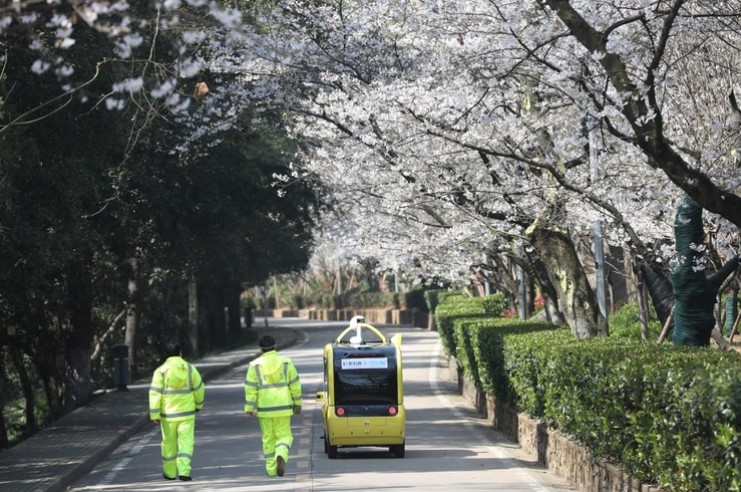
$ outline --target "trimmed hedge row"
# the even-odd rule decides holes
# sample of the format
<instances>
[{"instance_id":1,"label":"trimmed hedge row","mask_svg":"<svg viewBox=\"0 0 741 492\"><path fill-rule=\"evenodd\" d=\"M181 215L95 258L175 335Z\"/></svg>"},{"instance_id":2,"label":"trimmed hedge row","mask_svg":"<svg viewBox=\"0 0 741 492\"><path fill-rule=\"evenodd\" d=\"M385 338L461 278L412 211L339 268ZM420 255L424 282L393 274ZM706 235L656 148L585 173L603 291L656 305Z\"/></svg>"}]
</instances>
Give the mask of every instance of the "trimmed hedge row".
<instances>
[{"instance_id":1,"label":"trimmed hedge row","mask_svg":"<svg viewBox=\"0 0 741 492\"><path fill-rule=\"evenodd\" d=\"M450 293L442 296L438 293L438 301L440 302L434 312L437 329L444 349L448 355L456 355L456 344L453 324L456 320L468 317L483 317L488 318L500 316L506 305L506 296L502 293L497 293L484 297L468 297L458 293Z\"/></svg>"},{"instance_id":2,"label":"trimmed hedge row","mask_svg":"<svg viewBox=\"0 0 741 492\"><path fill-rule=\"evenodd\" d=\"M401 309L418 309L422 311L428 311L425 291L420 288L401 293L391 292L347 292L339 295L320 293L316 295L308 296L298 295L281 297L280 302L281 308L302 309L310 306L326 309L343 309L347 308L368 309L384 308ZM274 295L266 298L247 296L242 298L242 308L275 309L276 302Z\"/></svg>"},{"instance_id":3,"label":"trimmed hedge row","mask_svg":"<svg viewBox=\"0 0 741 492\"><path fill-rule=\"evenodd\" d=\"M481 312L480 301L453 298L441 304L436 312L442 342L447 355L455 355L463 371L487 393L567 434L590 450L593 455L620 463L628 474L644 482L677 492L741 491L741 357L735 352L724 352L714 348L678 348L671 345L618 337L576 340L568 329L546 323L496 318Z\"/></svg>"}]
</instances>

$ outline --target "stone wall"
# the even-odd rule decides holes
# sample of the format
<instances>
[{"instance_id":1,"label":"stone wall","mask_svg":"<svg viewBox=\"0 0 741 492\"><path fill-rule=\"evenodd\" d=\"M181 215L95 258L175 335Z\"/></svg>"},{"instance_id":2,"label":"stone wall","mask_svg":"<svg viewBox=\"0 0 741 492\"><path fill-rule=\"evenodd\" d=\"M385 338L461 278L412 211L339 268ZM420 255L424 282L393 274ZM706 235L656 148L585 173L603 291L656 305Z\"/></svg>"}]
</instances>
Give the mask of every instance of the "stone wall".
<instances>
[{"instance_id":1,"label":"stone wall","mask_svg":"<svg viewBox=\"0 0 741 492\"><path fill-rule=\"evenodd\" d=\"M498 404L494 398L483 393L458 367L454 358L450 358L448 371L441 372L456 380L461 395L483 415L493 427L507 438L519 445L521 450L530 458L541 463L552 473L564 479L583 492L666 492L656 487L644 484L626 475L619 465L602 460L595 459L588 450L559 432L548 428L543 422L538 421L523 413L519 413L506 405Z\"/></svg>"}]
</instances>

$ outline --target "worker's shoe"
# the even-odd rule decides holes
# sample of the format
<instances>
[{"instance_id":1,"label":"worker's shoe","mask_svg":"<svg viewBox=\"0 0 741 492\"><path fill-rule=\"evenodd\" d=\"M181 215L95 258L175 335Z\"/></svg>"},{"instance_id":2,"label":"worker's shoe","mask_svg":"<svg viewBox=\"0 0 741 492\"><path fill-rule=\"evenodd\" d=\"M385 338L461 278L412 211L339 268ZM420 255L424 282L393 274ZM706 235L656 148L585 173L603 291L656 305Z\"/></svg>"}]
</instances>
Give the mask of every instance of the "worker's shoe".
<instances>
[{"instance_id":1,"label":"worker's shoe","mask_svg":"<svg viewBox=\"0 0 741 492\"><path fill-rule=\"evenodd\" d=\"M277 474L279 477L283 477L285 473L285 462L283 458L284 457L278 456L277 459Z\"/></svg>"},{"instance_id":2,"label":"worker's shoe","mask_svg":"<svg viewBox=\"0 0 741 492\"><path fill-rule=\"evenodd\" d=\"M181 475L178 478L182 481L190 481L193 479L189 476Z\"/></svg>"},{"instance_id":3,"label":"worker's shoe","mask_svg":"<svg viewBox=\"0 0 741 492\"><path fill-rule=\"evenodd\" d=\"M174 480L177 478L175 477L170 477L163 473L163 478L167 480Z\"/></svg>"}]
</instances>

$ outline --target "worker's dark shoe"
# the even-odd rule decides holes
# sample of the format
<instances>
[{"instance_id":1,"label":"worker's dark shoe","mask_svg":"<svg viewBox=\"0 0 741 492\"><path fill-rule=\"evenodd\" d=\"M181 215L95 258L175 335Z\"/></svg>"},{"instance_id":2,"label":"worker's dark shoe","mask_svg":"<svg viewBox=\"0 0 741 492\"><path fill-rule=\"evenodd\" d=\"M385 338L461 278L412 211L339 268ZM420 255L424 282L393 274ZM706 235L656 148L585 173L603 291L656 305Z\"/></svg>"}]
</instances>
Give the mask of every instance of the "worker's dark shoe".
<instances>
[{"instance_id":1,"label":"worker's dark shoe","mask_svg":"<svg viewBox=\"0 0 741 492\"><path fill-rule=\"evenodd\" d=\"M182 481L190 481L193 479L189 476L181 475L178 478Z\"/></svg>"},{"instance_id":2,"label":"worker's dark shoe","mask_svg":"<svg viewBox=\"0 0 741 492\"><path fill-rule=\"evenodd\" d=\"M278 456L277 459L277 474L279 477L283 477L285 472L285 463L284 459L280 456Z\"/></svg>"},{"instance_id":3,"label":"worker's dark shoe","mask_svg":"<svg viewBox=\"0 0 741 492\"><path fill-rule=\"evenodd\" d=\"M163 473L163 478L167 480L174 480L177 478L175 477L170 477Z\"/></svg>"}]
</instances>

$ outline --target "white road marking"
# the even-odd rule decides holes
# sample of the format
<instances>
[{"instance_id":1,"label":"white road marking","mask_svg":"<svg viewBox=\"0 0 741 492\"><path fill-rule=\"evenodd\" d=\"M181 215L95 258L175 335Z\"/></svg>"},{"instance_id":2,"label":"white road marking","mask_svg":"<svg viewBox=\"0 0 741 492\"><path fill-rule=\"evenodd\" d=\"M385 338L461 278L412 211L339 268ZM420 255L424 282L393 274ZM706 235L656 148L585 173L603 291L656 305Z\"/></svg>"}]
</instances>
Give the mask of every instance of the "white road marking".
<instances>
[{"instance_id":1,"label":"white road marking","mask_svg":"<svg viewBox=\"0 0 741 492\"><path fill-rule=\"evenodd\" d=\"M509 467L513 469L513 473L520 476L534 492L554 492L552 489L541 484L525 469L520 466L518 462L512 459L499 448L494 446L486 439L482 433L475 431L474 423L469 420L448 398L440 389L437 378L438 369L437 364L441 356L442 346L438 339L430 364L428 376L429 384L435 394L444 407L448 408L457 418L461 419L465 426L472 430L472 434L475 435L479 443L492 451L496 458L500 459Z\"/></svg>"},{"instance_id":2,"label":"white road marking","mask_svg":"<svg viewBox=\"0 0 741 492\"><path fill-rule=\"evenodd\" d=\"M125 468L139 452L141 452L143 449L155 435L159 433L159 428L152 430L140 438L137 442L119 462L115 464L109 472L95 485L90 489L101 489L112 483L119 472L125 469Z\"/></svg>"}]
</instances>

